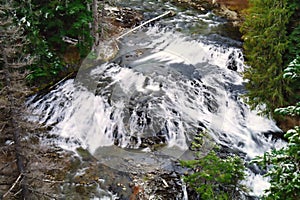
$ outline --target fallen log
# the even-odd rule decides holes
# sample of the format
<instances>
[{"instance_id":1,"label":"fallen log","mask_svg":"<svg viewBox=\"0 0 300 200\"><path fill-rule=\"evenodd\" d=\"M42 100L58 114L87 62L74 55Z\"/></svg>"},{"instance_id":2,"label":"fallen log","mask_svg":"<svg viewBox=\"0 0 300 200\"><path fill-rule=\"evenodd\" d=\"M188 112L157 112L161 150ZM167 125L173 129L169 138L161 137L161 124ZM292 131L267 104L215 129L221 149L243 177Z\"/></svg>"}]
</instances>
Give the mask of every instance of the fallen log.
<instances>
[{"instance_id":1,"label":"fallen log","mask_svg":"<svg viewBox=\"0 0 300 200\"><path fill-rule=\"evenodd\" d=\"M150 23L159 19L168 15L174 16L175 14L175 12L173 11L167 11L167 12L149 20L134 28L128 31L115 39L118 40L129 34Z\"/></svg>"}]
</instances>

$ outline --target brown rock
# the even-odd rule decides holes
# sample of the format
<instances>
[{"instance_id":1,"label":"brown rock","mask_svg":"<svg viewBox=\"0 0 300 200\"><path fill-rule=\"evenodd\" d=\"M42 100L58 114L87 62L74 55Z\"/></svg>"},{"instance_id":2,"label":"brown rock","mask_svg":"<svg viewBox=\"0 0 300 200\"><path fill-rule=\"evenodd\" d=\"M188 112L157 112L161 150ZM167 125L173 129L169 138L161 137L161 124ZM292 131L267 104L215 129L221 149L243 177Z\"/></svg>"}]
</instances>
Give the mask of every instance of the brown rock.
<instances>
[{"instance_id":1,"label":"brown rock","mask_svg":"<svg viewBox=\"0 0 300 200\"><path fill-rule=\"evenodd\" d=\"M216 3L224 6L231 10L237 11L241 11L247 8L248 8L249 5L248 0L212 0L213 3Z\"/></svg>"}]
</instances>

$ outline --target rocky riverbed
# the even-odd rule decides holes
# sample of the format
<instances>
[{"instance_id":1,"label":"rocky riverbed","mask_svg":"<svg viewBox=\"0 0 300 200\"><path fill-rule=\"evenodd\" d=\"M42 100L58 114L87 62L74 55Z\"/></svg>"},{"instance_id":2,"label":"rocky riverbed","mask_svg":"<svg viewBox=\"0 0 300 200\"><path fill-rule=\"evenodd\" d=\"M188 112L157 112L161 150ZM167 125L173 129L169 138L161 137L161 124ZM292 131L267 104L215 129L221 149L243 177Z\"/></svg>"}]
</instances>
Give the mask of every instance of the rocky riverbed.
<instances>
[{"instance_id":1,"label":"rocky riverbed","mask_svg":"<svg viewBox=\"0 0 300 200\"><path fill-rule=\"evenodd\" d=\"M231 22L234 26L238 26L242 23L243 19L243 11L249 6L248 4L248 0L194 0L172 0L175 2L181 5L194 8L199 10L203 12L212 11L218 15L224 17Z\"/></svg>"}]
</instances>

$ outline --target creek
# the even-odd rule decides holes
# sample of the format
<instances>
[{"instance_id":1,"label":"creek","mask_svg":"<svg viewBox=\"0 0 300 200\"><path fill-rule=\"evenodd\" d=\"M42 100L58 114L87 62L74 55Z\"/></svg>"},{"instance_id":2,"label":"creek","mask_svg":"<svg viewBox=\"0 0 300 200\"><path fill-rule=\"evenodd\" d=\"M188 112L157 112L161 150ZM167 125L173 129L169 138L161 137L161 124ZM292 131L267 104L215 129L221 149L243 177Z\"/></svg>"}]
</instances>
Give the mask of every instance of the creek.
<instances>
[{"instance_id":1,"label":"creek","mask_svg":"<svg viewBox=\"0 0 300 200\"><path fill-rule=\"evenodd\" d=\"M192 158L189 148L194 137L202 131L206 131L216 144L220 145L227 154L236 154L242 157L246 162L272 148L282 145L281 141L272 138L272 133L276 133L281 131L273 121L258 115L256 111L251 111L241 96L246 93L242 76L245 67L238 31L225 19L217 16L209 11L199 11L179 7L165 1L153 1L133 0L119 2L120 5L130 7L143 13L145 19L149 19L171 10L175 12L175 16L161 19L126 36L118 41L119 51L116 57L109 62L99 64L87 69L82 68L76 78L65 81L46 94L33 96L28 100L28 104L34 115L33 119L41 123L52 127L50 133L66 138L70 141L58 141L59 145L67 149L73 149L78 146L88 149L99 162L123 172L149 172L162 169L169 171L175 171L174 160ZM248 175L246 184L252 190L248 196L259 196L268 185L268 181L263 179L258 169L253 166L246 171ZM178 199L187 199L186 190Z\"/></svg>"}]
</instances>

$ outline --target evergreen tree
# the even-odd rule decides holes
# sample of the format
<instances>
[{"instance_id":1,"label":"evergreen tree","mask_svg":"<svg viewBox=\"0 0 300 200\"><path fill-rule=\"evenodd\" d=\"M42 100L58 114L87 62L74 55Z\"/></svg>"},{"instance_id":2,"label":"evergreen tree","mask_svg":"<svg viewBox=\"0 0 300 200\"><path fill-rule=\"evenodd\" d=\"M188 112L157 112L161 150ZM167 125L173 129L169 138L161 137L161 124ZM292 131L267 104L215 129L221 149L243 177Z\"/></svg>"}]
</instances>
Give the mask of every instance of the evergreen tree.
<instances>
[{"instance_id":1,"label":"evergreen tree","mask_svg":"<svg viewBox=\"0 0 300 200\"><path fill-rule=\"evenodd\" d=\"M14 1L7 0L0 3L0 97L0 189L0 199L20 199L24 200L47 199L54 199L44 197L52 197L58 184L54 183L49 184L44 181L49 177L49 170L57 173L56 166L59 164L48 158L49 152L47 147L41 147L38 135L42 130L32 122L26 120L27 113L25 103L26 97L29 93L26 83L25 78L27 74L26 67L33 62L32 56L24 53L24 48L28 43L23 27L18 24L15 13ZM52 150L51 156L55 155ZM59 170L63 169L61 164Z\"/></svg>"},{"instance_id":2,"label":"evergreen tree","mask_svg":"<svg viewBox=\"0 0 300 200\"><path fill-rule=\"evenodd\" d=\"M272 113L274 109L288 104L287 99L294 93L283 78L283 70L290 60L287 60L285 55L288 51L289 45L293 45L289 43L287 27L295 10L295 5L290 2L294 0L249 0L250 6L244 23L240 30L244 33L243 37L244 41L244 49L247 63L250 67L245 71L244 78L248 81L246 85L248 91L247 95L249 104L254 108L260 107L265 114Z\"/></svg>"},{"instance_id":3,"label":"evergreen tree","mask_svg":"<svg viewBox=\"0 0 300 200\"><path fill-rule=\"evenodd\" d=\"M291 200L298 200L300 196L300 154L299 156L300 148L300 126L296 126L292 129L291 129L284 135L288 142L287 146L280 149L275 149L269 152L267 152L262 156L260 156L253 160L253 162L257 163L267 169L265 176L270 178L270 183L271 185L264 195L264 199L271 200L278 200L282 199ZM284 70L284 78L289 80L293 82L299 82L300 78L300 59L296 59L288 65L290 66ZM295 105L276 109L274 112L283 115L288 115L295 118L300 116L300 101Z\"/></svg>"},{"instance_id":4,"label":"evergreen tree","mask_svg":"<svg viewBox=\"0 0 300 200\"><path fill-rule=\"evenodd\" d=\"M0 61L1 74L0 81L1 85L0 96L1 105L0 110L1 114L0 119L1 134L0 135L0 145L1 149L0 154L1 155L0 170L1 174L0 181L1 186L0 191L7 190L5 194L0 194L3 198L12 199L16 198L29 199L29 192L26 175L26 160L22 145L22 140L26 137L25 132L27 132L29 127L24 120L23 112L25 107L23 105L26 92L24 81L25 75L24 67L29 63L28 56L22 56L22 47L26 41L21 27L16 26L14 23L14 17L13 1L8 1L0 3L0 23L1 27L0 32L0 50L1 48ZM22 191L15 197L11 194L15 194L18 190Z\"/></svg>"},{"instance_id":5,"label":"evergreen tree","mask_svg":"<svg viewBox=\"0 0 300 200\"><path fill-rule=\"evenodd\" d=\"M29 91L26 86L25 78L28 74L26 69L33 61L33 57L25 50L28 44L30 46L32 41L28 41L27 32L22 23L19 23L17 16L16 1L10 0L0 1L0 114L0 199L7 200L21 199L24 200L63 199L80 199L91 198L96 195L100 196L97 189L100 185L100 180L97 175L87 172L89 171L96 172L98 164L83 163L78 158L67 151L63 151L54 144L46 145L45 137L53 139L46 133L45 129L27 120L28 114L26 110L25 101ZM94 168L77 177L74 176L94 166ZM40 142L42 137L44 143Z\"/></svg>"}]
</instances>

